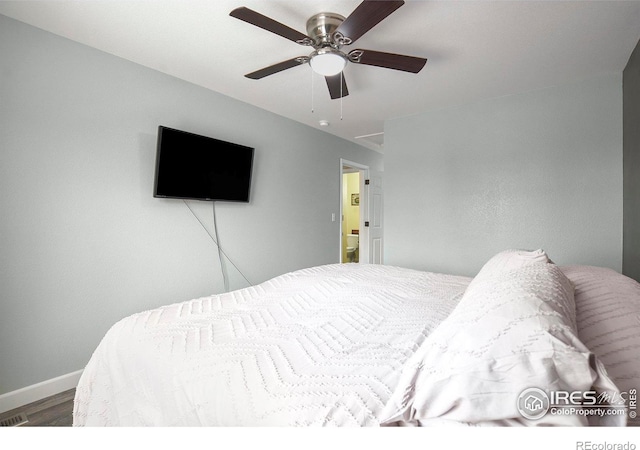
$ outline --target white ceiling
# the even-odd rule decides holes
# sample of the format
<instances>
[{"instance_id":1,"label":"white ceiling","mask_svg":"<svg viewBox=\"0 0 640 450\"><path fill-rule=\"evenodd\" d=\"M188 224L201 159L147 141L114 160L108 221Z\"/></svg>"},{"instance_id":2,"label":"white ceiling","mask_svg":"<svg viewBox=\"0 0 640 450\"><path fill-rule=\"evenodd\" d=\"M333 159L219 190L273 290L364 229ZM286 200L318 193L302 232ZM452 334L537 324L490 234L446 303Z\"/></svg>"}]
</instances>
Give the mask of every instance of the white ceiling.
<instances>
[{"instance_id":1,"label":"white ceiling","mask_svg":"<svg viewBox=\"0 0 640 450\"><path fill-rule=\"evenodd\" d=\"M622 72L640 36L640 1L434 1L410 0L347 49L360 48L425 57L429 60L419 75L370 66L351 64L344 71L350 95L342 100L330 100L325 82L305 64L259 80L246 79L244 74L296 56L309 55L310 49L229 16L229 12L238 6L246 6L304 33L307 18L318 12L329 11L348 16L361 1L357 0L331 0L85 1L0 1L0 13L43 29L185 80L317 128L321 119L331 122L323 130L379 151L384 120L574 81L606 72ZM366 139L354 139L364 135L374 135Z\"/></svg>"}]
</instances>

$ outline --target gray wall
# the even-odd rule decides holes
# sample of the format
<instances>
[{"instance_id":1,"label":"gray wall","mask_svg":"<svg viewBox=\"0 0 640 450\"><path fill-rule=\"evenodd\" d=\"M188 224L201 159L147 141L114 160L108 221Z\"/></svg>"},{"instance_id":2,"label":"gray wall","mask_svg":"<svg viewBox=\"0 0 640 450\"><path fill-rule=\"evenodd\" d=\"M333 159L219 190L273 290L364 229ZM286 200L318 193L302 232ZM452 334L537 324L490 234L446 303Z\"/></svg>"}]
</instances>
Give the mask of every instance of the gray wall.
<instances>
[{"instance_id":1,"label":"gray wall","mask_svg":"<svg viewBox=\"0 0 640 450\"><path fill-rule=\"evenodd\" d=\"M622 255L622 91L620 74L609 74L572 84L487 100L473 104L389 121L385 127L385 263L439 272L475 275L485 261L498 251L510 248L544 248L557 263L599 265L621 271Z\"/></svg>"},{"instance_id":2,"label":"gray wall","mask_svg":"<svg viewBox=\"0 0 640 450\"><path fill-rule=\"evenodd\" d=\"M256 147L251 204L218 203L216 208L221 242L226 252L253 284L292 270L337 261L339 252L339 221L331 222L331 213L339 214L339 159L343 157L382 170L381 156L362 147L229 98L0 16L0 296L0 394L81 369L105 332L116 321L131 313L224 290L215 246L182 201L152 198L157 126L164 125ZM211 231L212 224L211 202L189 202L194 210ZM232 289L247 285L240 275L228 264Z\"/></svg>"},{"instance_id":3,"label":"gray wall","mask_svg":"<svg viewBox=\"0 0 640 450\"><path fill-rule=\"evenodd\" d=\"M624 146L624 229L623 252L623 273L628 276L640 281L640 41L631 56L623 73Z\"/></svg>"}]
</instances>

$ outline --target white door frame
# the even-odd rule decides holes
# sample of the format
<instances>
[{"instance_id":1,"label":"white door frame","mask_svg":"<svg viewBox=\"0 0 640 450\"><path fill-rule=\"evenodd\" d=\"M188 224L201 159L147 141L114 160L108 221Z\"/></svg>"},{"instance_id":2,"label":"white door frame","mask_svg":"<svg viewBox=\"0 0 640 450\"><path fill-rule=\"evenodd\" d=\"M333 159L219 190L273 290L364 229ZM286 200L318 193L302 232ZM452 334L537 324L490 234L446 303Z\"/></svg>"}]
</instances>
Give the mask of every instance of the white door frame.
<instances>
[{"instance_id":1,"label":"white door frame","mask_svg":"<svg viewBox=\"0 0 640 450\"><path fill-rule=\"evenodd\" d=\"M365 263L369 262L369 242L368 229L364 225L365 221L368 216L368 208L369 202L368 195L368 191L365 187L365 180L369 175L369 166L368 166L340 158L339 195L340 214L339 239L339 257L338 261L342 263L342 255L343 217L343 182L344 166L348 166L352 168L357 169L360 173L360 193L359 242L359 263Z\"/></svg>"}]
</instances>

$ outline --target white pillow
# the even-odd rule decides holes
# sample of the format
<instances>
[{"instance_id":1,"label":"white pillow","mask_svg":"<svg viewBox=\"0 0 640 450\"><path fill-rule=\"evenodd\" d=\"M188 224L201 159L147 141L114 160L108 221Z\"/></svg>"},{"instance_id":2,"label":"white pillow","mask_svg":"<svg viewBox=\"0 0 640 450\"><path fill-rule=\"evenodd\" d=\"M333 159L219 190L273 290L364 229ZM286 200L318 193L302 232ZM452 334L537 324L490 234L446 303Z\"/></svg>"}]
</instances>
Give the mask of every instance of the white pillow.
<instances>
[{"instance_id":1,"label":"white pillow","mask_svg":"<svg viewBox=\"0 0 640 450\"><path fill-rule=\"evenodd\" d=\"M545 259L540 254L532 258L515 258L524 261L533 259L539 263L525 263L519 268L513 269L514 256L497 255L491 264L485 267L468 287L460 302L448 318L439 325L404 366L398 385L381 416L381 424L424 425L448 422L479 425L539 425L544 424L567 425L587 425L585 416L555 416L548 414L537 421L525 419L517 409L518 397L527 388L536 387L546 392L557 390L577 391L595 389L613 395L619 391L607 376L603 366L577 338L575 328L575 310L572 284L554 264L542 263ZM624 416L613 416L614 421L606 424L625 424Z\"/></svg>"},{"instance_id":2,"label":"white pillow","mask_svg":"<svg viewBox=\"0 0 640 450\"><path fill-rule=\"evenodd\" d=\"M545 251L541 249L531 251L525 250L508 250L500 252L487 261L478 274L479 275L487 276L491 274L495 274L499 272L518 269L533 263L549 263L550 261Z\"/></svg>"},{"instance_id":3,"label":"white pillow","mask_svg":"<svg viewBox=\"0 0 640 450\"><path fill-rule=\"evenodd\" d=\"M610 269L590 266L563 266L562 270L575 286L575 296L578 334L583 343L602 361L611 378L622 392L631 393L634 389L637 396L640 389L640 283ZM636 404L636 418L630 413L628 425L640 426L640 419L637 415L640 404Z\"/></svg>"}]
</instances>

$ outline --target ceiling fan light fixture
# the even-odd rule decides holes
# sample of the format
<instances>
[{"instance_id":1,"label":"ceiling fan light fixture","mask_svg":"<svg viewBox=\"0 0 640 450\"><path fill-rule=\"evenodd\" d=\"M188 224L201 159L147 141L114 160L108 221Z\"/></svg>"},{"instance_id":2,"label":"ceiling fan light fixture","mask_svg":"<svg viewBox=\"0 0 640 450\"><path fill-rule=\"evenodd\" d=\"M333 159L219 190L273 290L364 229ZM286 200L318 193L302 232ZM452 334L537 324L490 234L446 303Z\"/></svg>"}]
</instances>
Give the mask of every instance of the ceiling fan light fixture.
<instances>
[{"instance_id":1,"label":"ceiling fan light fixture","mask_svg":"<svg viewBox=\"0 0 640 450\"><path fill-rule=\"evenodd\" d=\"M331 76L339 74L344 68L347 62L346 56L340 52L331 48L323 48L313 53L310 57L309 63L313 71L324 76Z\"/></svg>"}]
</instances>

